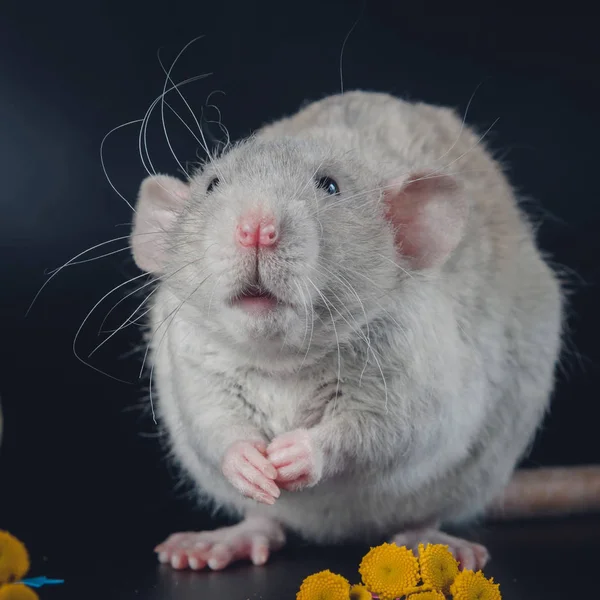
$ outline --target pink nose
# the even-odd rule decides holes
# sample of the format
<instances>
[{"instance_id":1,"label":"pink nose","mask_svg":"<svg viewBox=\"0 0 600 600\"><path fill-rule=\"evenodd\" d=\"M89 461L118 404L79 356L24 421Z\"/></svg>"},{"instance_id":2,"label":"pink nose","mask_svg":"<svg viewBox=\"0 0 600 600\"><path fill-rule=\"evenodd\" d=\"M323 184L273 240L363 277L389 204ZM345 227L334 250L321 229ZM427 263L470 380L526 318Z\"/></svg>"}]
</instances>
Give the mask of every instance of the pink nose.
<instances>
[{"instance_id":1,"label":"pink nose","mask_svg":"<svg viewBox=\"0 0 600 600\"><path fill-rule=\"evenodd\" d=\"M269 247L274 245L278 238L278 233L273 218L259 218L252 216L246 216L241 219L237 227L236 233L236 237L239 244L244 247Z\"/></svg>"}]
</instances>

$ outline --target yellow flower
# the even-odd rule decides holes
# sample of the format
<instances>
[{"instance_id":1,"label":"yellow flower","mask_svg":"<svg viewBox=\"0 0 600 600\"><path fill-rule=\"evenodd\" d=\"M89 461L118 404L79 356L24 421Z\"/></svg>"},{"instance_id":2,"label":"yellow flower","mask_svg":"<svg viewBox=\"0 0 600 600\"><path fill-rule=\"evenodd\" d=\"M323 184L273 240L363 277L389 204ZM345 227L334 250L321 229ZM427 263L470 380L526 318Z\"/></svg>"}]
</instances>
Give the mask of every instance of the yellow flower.
<instances>
[{"instance_id":1,"label":"yellow flower","mask_svg":"<svg viewBox=\"0 0 600 600\"><path fill-rule=\"evenodd\" d=\"M501 600L501 595L499 589L499 585L494 583L493 578L487 579L481 571L475 572L466 570L459 573L450 589L452 596L454 600Z\"/></svg>"},{"instance_id":2,"label":"yellow flower","mask_svg":"<svg viewBox=\"0 0 600 600\"><path fill-rule=\"evenodd\" d=\"M405 595L407 589L416 586L419 580L419 563L413 552L405 547L400 547L394 544L385 543L371 549L363 558L359 568L363 583L370 591L379 596L383 600L394 600L399 597Z\"/></svg>"},{"instance_id":3,"label":"yellow flower","mask_svg":"<svg viewBox=\"0 0 600 600\"><path fill-rule=\"evenodd\" d=\"M30 566L29 555L24 545L19 540L9 533L5 531L0 531L0 585L20 580L28 571Z\"/></svg>"},{"instance_id":4,"label":"yellow flower","mask_svg":"<svg viewBox=\"0 0 600 600\"><path fill-rule=\"evenodd\" d=\"M350 592L350 600L372 600L372 595L365 586L357 584L351 587Z\"/></svg>"},{"instance_id":5,"label":"yellow flower","mask_svg":"<svg viewBox=\"0 0 600 600\"><path fill-rule=\"evenodd\" d=\"M328 570L325 570L309 576L305 578L296 596L296 600L349 600L350 586L349 582L343 577Z\"/></svg>"},{"instance_id":6,"label":"yellow flower","mask_svg":"<svg viewBox=\"0 0 600 600\"><path fill-rule=\"evenodd\" d=\"M459 573L459 567L458 563L448 549L448 546L440 544L429 544L426 546L419 544L419 560L422 579L424 584L429 586L435 590L440 591L447 595L453 582Z\"/></svg>"},{"instance_id":7,"label":"yellow flower","mask_svg":"<svg viewBox=\"0 0 600 600\"><path fill-rule=\"evenodd\" d=\"M11 584L0 587L0 600L39 600L39 597L35 591L23 584Z\"/></svg>"},{"instance_id":8,"label":"yellow flower","mask_svg":"<svg viewBox=\"0 0 600 600\"><path fill-rule=\"evenodd\" d=\"M429 590L422 592L416 592L411 594L407 596L406 600L446 600L445 596L442 592L435 590Z\"/></svg>"}]
</instances>

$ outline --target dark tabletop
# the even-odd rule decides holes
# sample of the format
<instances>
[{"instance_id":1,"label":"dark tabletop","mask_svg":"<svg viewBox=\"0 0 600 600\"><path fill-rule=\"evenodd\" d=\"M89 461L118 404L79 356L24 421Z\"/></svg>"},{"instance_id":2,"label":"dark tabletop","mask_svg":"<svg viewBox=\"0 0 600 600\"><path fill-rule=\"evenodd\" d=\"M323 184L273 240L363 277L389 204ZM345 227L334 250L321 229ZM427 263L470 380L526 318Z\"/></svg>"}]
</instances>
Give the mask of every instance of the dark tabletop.
<instances>
[{"instance_id":1,"label":"dark tabletop","mask_svg":"<svg viewBox=\"0 0 600 600\"><path fill-rule=\"evenodd\" d=\"M189 486L169 460L147 407L145 383L138 380L141 357L132 351L141 340L137 328L127 327L92 355L105 314L114 307L106 327L123 321L140 301L135 297L119 303L129 288L120 288L86 318L93 306L109 291L138 273L122 239L85 257L107 257L63 270L44 290L26 319L25 311L50 271L91 246L127 234L132 213L108 182L100 163L100 143L110 129L141 117L165 84L156 51L169 64L188 41L205 34L184 53L173 74L177 81L212 71L211 77L186 87L186 97L197 113L210 94L234 140L312 100L340 90L340 51L345 37L360 17L344 48L343 72L345 89L365 88L454 107L483 132L499 118L486 139L507 168L539 228L540 246L561 269L570 289L568 337L552 409L526 462L532 465L599 463L598 418L600 303L600 204L598 200L598 142L600 131L599 42L594 19L583 15L548 15L545 7L526 14L461 15L427 3L427 12L390 0L274 2L163 2L152 5L146 1L60 2L2 0L0 7L0 395L6 426L0 452L0 529L9 529L29 546L33 559L31 574L65 578L65 585L40 590L41 598L173 599L198 598L264 599L293 598L304 576L326 567L356 580L358 561L367 548L313 548L294 544L264 568L240 566L222 573L177 573L157 565L151 548L173 531L216 527L221 521L196 508ZM479 526L472 534L489 545L493 559L486 571L500 582L506 599L598 598L599 518ZM105 144L105 167L115 187L131 202L145 173L138 156L138 130L131 126L117 130ZM156 170L177 175L177 166L164 139L158 114L149 126L148 144ZM184 161L196 160L196 142L170 112L166 122L176 154ZM204 122L210 140L222 137L218 128ZM186 106L172 102L183 116ZM217 118L209 109L205 121Z\"/></svg>"},{"instance_id":2,"label":"dark tabletop","mask_svg":"<svg viewBox=\"0 0 600 600\"><path fill-rule=\"evenodd\" d=\"M225 598L236 600L294 598L303 578L320 570L329 569L346 577L353 583L359 581L358 564L368 548L362 546L314 548L296 543L289 549L277 555L264 567L255 567L241 563L222 572L203 572L175 571L156 562L150 550L128 540L120 540L112 549L104 548L102 552L95 546L91 527L89 542L82 547L66 552L55 552L61 545L49 541L46 545L52 558L34 557L34 567L48 576L65 577L65 585L43 589L42 597L48 600L63 598L110 598L116 600L142 598L149 600L184 600L202 598ZM513 524L509 526L483 526L470 532L474 538L486 543L492 554L492 559L484 572L498 583L505 600L565 600L569 598L597 598L597 562L600 555L600 517Z\"/></svg>"}]
</instances>

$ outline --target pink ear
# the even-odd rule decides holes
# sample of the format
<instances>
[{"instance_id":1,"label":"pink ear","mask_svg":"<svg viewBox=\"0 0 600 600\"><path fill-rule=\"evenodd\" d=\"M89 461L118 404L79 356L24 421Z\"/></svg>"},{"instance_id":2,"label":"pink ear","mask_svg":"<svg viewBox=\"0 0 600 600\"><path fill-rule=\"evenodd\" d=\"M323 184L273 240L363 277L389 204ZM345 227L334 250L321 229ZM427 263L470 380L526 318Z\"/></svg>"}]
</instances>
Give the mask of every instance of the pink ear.
<instances>
[{"instance_id":1,"label":"pink ear","mask_svg":"<svg viewBox=\"0 0 600 600\"><path fill-rule=\"evenodd\" d=\"M395 230L395 240L400 253L417 269L429 268L443 264L460 242L463 236L468 214L468 206L458 184L450 175L420 173L410 177L388 183L385 192L386 213Z\"/></svg>"},{"instance_id":2,"label":"pink ear","mask_svg":"<svg viewBox=\"0 0 600 600\"><path fill-rule=\"evenodd\" d=\"M134 259L139 268L145 271L157 274L162 272L164 267L164 255L167 243L167 237L176 218L190 198L190 190L188 185L178 179L163 175L149 176L142 182L138 197L130 242Z\"/></svg>"}]
</instances>

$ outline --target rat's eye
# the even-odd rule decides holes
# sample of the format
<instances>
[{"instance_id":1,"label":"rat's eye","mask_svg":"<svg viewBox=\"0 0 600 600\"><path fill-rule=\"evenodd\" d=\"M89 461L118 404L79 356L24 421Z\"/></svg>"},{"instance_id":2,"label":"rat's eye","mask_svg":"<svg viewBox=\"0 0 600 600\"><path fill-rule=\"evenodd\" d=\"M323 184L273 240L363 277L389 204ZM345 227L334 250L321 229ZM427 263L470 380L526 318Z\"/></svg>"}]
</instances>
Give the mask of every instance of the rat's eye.
<instances>
[{"instance_id":1,"label":"rat's eye","mask_svg":"<svg viewBox=\"0 0 600 600\"><path fill-rule=\"evenodd\" d=\"M325 176L320 178L317 182L317 187L322 189L326 191L330 195L337 195L340 191L337 182L328 176Z\"/></svg>"},{"instance_id":2,"label":"rat's eye","mask_svg":"<svg viewBox=\"0 0 600 600\"><path fill-rule=\"evenodd\" d=\"M206 191L207 194L211 193L214 189L214 188L218 186L219 182L219 179L215 177L215 178L212 179L209 184Z\"/></svg>"}]
</instances>

